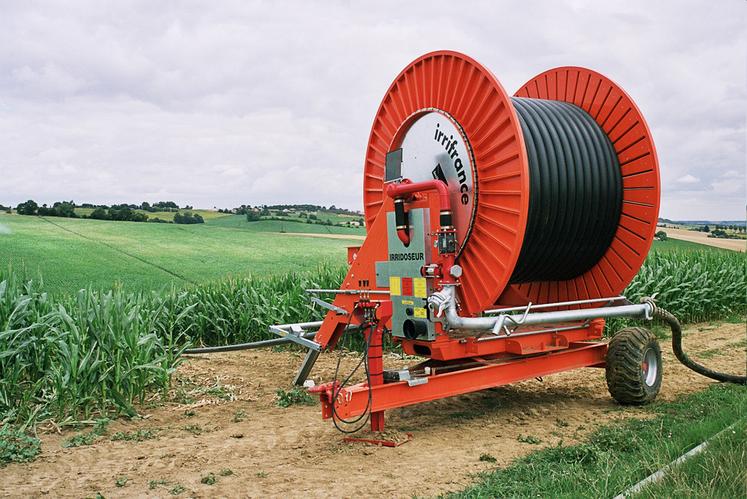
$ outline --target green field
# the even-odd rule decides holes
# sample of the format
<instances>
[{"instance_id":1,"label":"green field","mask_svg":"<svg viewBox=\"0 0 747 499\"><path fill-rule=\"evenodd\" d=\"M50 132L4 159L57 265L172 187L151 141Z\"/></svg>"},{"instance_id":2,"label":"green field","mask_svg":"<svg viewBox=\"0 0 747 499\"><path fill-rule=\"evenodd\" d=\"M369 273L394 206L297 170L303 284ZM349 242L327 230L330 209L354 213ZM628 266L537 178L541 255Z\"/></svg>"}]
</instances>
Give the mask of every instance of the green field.
<instances>
[{"instance_id":1,"label":"green field","mask_svg":"<svg viewBox=\"0 0 747 499\"><path fill-rule=\"evenodd\" d=\"M205 221L207 221L230 216L230 215L213 210L208 210L196 209L192 210L182 209L182 213L190 212L194 214L198 214L202 216ZM175 211L160 211L152 212L140 209L135 209L131 211L146 214L150 219L157 218L170 221L174 219ZM92 208L86 208L76 207L74 212L81 217L88 216L95 210Z\"/></svg>"},{"instance_id":2,"label":"green field","mask_svg":"<svg viewBox=\"0 0 747 499\"><path fill-rule=\"evenodd\" d=\"M52 292L73 291L89 285L99 289L108 289L118 280L126 289L157 289L173 284L180 285L216 280L230 276L239 277L283 274L288 271L311 269L324 262L339 264L345 263L347 246L357 244L361 241L287 235L276 233L274 221L255 222L255 227L244 220L244 226L238 223L236 228L210 224L185 225L118 222L50 217L46 218L1 214L0 219L0 265L24 269L29 276L43 275L46 289ZM288 223L303 228L287 232L326 232L326 226Z\"/></svg>"},{"instance_id":3,"label":"green field","mask_svg":"<svg viewBox=\"0 0 747 499\"><path fill-rule=\"evenodd\" d=\"M211 226L247 230L254 232L299 233L335 234L365 236L365 228L344 227L332 225L310 224L299 219L279 220L263 220L252 222L247 222L245 215L225 215L205 222Z\"/></svg>"},{"instance_id":4,"label":"green field","mask_svg":"<svg viewBox=\"0 0 747 499\"><path fill-rule=\"evenodd\" d=\"M669 238L665 241L654 240L651 251L662 252L685 251L705 251L728 252L729 250L682 240Z\"/></svg>"},{"instance_id":5,"label":"green field","mask_svg":"<svg viewBox=\"0 0 747 499\"><path fill-rule=\"evenodd\" d=\"M345 260L347 246L360 244L360 236L365 235L365 229L304 223L293 219L247 222L245 215L228 215L206 210L195 210L205 218L206 224L185 225L119 222L51 217L46 218L0 214L0 252L0 265L23 270L30 276L43 276L46 289L52 292L70 292L89 285L98 289L108 289L117 281L128 289L157 289L174 284L178 286L216 280L227 277L258 276L312 268L323 262L342 264ZM674 239L654 242L652 251L663 252L703 250L721 252L725 250ZM300 233L351 235L351 240L287 235ZM323 213L320 218L333 217L335 223L350 216ZM148 214L165 218L173 216L173 212Z\"/></svg>"}]
</instances>

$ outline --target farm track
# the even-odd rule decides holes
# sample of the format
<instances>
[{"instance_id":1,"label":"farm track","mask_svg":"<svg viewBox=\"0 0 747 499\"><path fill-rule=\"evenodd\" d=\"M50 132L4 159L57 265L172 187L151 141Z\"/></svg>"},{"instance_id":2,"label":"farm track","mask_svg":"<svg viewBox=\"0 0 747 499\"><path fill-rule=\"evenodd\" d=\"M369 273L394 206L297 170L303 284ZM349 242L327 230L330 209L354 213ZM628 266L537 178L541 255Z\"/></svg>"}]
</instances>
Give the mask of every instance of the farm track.
<instances>
[{"instance_id":1,"label":"farm track","mask_svg":"<svg viewBox=\"0 0 747 499\"><path fill-rule=\"evenodd\" d=\"M743 239L731 239L709 238L706 233L682 229L668 228L660 228L656 229L666 231L668 237L710 246L741 252L747 252L747 241Z\"/></svg>"},{"instance_id":2,"label":"farm track","mask_svg":"<svg viewBox=\"0 0 747 499\"><path fill-rule=\"evenodd\" d=\"M481 392L388 412L388 429L413 432L415 440L395 449L346 444L330 423L321 421L317 406L292 406L284 410L275 405L275 389L287 387L303 356L300 352L247 351L190 358L178 370L173 396L183 389L197 398L192 404L171 403L144 412L147 418L133 422L122 419L110 425L107 436L120 431L153 430L156 438L140 442L112 441L106 436L90 446L65 449L60 444L75 432L42 435L43 452L33 464L13 464L0 470L0 496L92 496L99 492L108 497L155 496L170 497L170 490L178 483L186 489L182 496L204 497L225 496L329 496L428 496L464 488L478 472L491 469L496 465L478 461L483 452L496 457L498 466L545 446L578 442L599 424L627 417L647 417L644 409L619 407L608 396L602 369L578 370ZM707 364L734 373L745 373L745 324L699 325L687 327L684 349ZM704 388L713 382L686 369L674 360L670 347L664 342L664 381L660 399L668 400ZM316 382L332 378L337 355L322 355L313 374ZM218 384L232 401L204 395L206 390ZM353 367L358 358L353 354L343 357L344 372ZM214 486L200 483L200 478L211 472L218 478ZM518 442L519 436L540 438L540 445ZM114 482L122 476L129 479L123 488ZM385 361L389 367L405 362L391 358ZM231 469L232 476L219 476L220 469ZM149 481L164 481L150 490Z\"/></svg>"}]
</instances>

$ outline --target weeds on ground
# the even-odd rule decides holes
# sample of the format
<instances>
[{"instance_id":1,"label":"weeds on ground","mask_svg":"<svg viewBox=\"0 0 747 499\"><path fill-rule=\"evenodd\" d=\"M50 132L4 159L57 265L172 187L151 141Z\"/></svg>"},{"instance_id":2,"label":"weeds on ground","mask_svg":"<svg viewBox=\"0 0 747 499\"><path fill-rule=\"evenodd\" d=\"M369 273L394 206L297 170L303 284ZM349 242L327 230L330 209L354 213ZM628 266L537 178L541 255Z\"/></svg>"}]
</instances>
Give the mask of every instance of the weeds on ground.
<instances>
[{"instance_id":1,"label":"weeds on ground","mask_svg":"<svg viewBox=\"0 0 747 499\"><path fill-rule=\"evenodd\" d=\"M118 477L115 482L116 487L125 487L129 480L129 478L125 476L121 476L123 477Z\"/></svg>"},{"instance_id":2,"label":"weeds on ground","mask_svg":"<svg viewBox=\"0 0 747 499\"><path fill-rule=\"evenodd\" d=\"M113 441L134 441L139 442L155 438L158 430L146 429L140 429L133 431L129 432L125 432L121 431L115 433L109 438Z\"/></svg>"},{"instance_id":3,"label":"weeds on ground","mask_svg":"<svg viewBox=\"0 0 747 499\"><path fill-rule=\"evenodd\" d=\"M568 425L570 424L566 421L558 418L556 418L555 422L556 426L563 428L570 426Z\"/></svg>"},{"instance_id":4,"label":"weeds on ground","mask_svg":"<svg viewBox=\"0 0 747 499\"><path fill-rule=\"evenodd\" d=\"M111 420L104 418L97 420L93 427L89 432L80 433L62 442L62 447L67 448L77 447L86 445L90 445L106 432L107 427Z\"/></svg>"},{"instance_id":5,"label":"weeds on ground","mask_svg":"<svg viewBox=\"0 0 747 499\"><path fill-rule=\"evenodd\" d=\"M520 435L516 438L519 442L524 443L536 445L542 443L542 440L532 435Z\"/></svg>"},{"instance_id":6,"label":"weeds on ground","mask_svg":"<svg viewBox=\"0 0 747 499\"><path fill-rule=\"evenodd\" d=\"M484 453L479 456L479 461L484 462L493 463L497 462L497 459L493 456L490 454Z\"/></svg>"},{"instance_id":7,"label":"weeds on ground","mask_svg":"<svg viewBox=\"0 0 747 499\"><path fill-rule=\"evenodd\" d=\"M41 448L39 439L28 435L22 430L7 424L0 429L0 467L12 462L28 462L33 461L40 452Z\"/></svg>"},{"instance_id":8,"label":"weeds on ground","mask_svg":"<svg viewBox=\"0 0 747 499\"><path fill-rule=\"evenodd\" d=\"M157 480L151 480L148 482L148 486L150 490L153 490L160 486L165 486L169 484L169 482L165 480L161 479Z\"/></svg>"},{"instance_id":9,"label":"weeds on ground","mask_svg":"<svg viewBox=\"0 0 747 499\"><path fill-rule=\"evenodd\" d=\"M237 410L234 415L233 420L234 423L239 423L244 421L247 416L247 415L246 411L242 410Z\"/></svg>"},{"instance_id":10,"label":"weeds on ground","mask_svg":"<svg viewBox=\"0 0 747 499\"><path fill-rule=\"evenodd\" d=\"M169 491L169 493L173 495L178 495L186 491L186 488L182 485L178 483L177 482Z\"/></svg>"},{"instance_id":11,"label":"weeds on ground","mask_svg":"<svg viewBox=\"0 0 747 499\"><path fill-rule=\"evenodd\" d=\"M203 433L203 430L201 426L197 424L189 424L191 425L186 425L182 428L186 431L193 434L194 435L199 435Z\"/></svg>"},{"instance_id":12,"label":"weeds on ground","mask_svg":"<svg viewBox=\"0 0 747 499\"><path fill-rule=\"evenodd\" d=\"M150 490L154 490L162 486L167 487L173 483L163 479L159 479L157 480L151 480L147 483ZM178 495L186 491L186 488L182 484L178 483L174 483L172 487L168 490L171 495Z\"/></svg>"},{"instance_id":13,"label":"weeds on ground","mask_svg":"<svg viewBox=\"0 0 747 499\"><path fill-rule=\"evenodd\" d=\"M280 407L286 408L295 405L314 405L315 402L313 398L305 389L299 387L295 387L290 390L278 389L276 392L276 404Z\"/></svg>"},{"instance_id":14,"label":"weeds on ground","mask_svg":"<svg viewBox=\"0 0 747 499\"><path fill-rule=\"evenodd\" d=\"M216 476L212 473L208 473L208 474L202 477L200 481L203 484L209 485L213 485L215 484L217 480Z\"/></svg>"}]
</instances>

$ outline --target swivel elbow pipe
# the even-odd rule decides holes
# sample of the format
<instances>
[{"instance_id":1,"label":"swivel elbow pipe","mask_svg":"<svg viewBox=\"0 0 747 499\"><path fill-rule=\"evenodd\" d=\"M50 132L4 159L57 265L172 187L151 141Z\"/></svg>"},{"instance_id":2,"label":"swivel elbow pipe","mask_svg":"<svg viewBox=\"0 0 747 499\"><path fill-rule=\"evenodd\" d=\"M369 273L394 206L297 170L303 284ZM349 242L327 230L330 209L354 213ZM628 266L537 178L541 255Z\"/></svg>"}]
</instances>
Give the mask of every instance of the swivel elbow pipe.
<instances>
[{"instance_id":1,"label":"swivel elbow pipe","mask_svg":"<svg viewBox=\"0 0 747 499\"><path fill-rule=\"evenodd\" d=\"M440 219L440 224L442 229L451 228L453 224L452 219L448 189L445 183L436 179L417 182L404 181L398 184L393 183L387 184L386 191L387 195L394 199L403 198L410 195L431 190L437 191L439 195Z\"/></svg>"},{"instance_id":2,"label":"swivel elbow pipe","mask_svg":"<svg viewBox=\"0 0 747 499\"><path fill-rule=\"evenodd\" d=\"M439 221L440 233L445 234L454 232L448 189L445 183L439 180L430 180L418 182L411 182L406 179L399 184L391 183L386 185L386 194L394 200L397 235L404 245L408 246L410 241L409 226L407 219L407 213L404 207L404 198L413 194L433 190L438 191L440 215ZM453 279L449 276L449 270L453 263L453 255L447 255L444 272L448 283ZM453 234L449 234L453 240ZM449 252L454 252L450 248Z\"/></svg>"}]
</instances>

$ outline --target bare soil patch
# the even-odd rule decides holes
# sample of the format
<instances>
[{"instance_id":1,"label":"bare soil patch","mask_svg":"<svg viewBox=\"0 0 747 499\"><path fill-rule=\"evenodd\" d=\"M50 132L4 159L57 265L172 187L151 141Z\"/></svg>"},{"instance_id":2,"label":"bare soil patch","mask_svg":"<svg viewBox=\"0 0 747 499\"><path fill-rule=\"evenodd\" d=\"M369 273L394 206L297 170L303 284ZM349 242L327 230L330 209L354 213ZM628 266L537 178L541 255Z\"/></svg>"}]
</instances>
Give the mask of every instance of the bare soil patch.
<instances>
[{"instance_id":1,"label":"bare soil patch","mask_svg":"<svg viewBox=\"0 0 747 499\"><path fill-rule=\"evenodd\" d=\"M747 242L743 239L731 239L709 238L707 233L666 227L668 228L660 228L667 233L668 237L720 248L725 249L742 252L747 252Z\"/></svg>"},{"instance_id":2,"label":"bare soil patch","mask_svg":"<svg viewBox=\"0 0 747 499\"><path fill-rule=\"evenodd\" d=\"M111 424L106 434L91 446L63 449L62 442L76 432L42 434L42 453L34 463L14 464L0 469L0 495L20 497L93 497L98 491L107 497L157 496L206 497L222 496L279 497L427 496L460 489L473 481L475 473L508 464L511 460L546 446L577 442L597 426L615 419L645 416L643 409L619 407L608 394L602 369L578 370L499 388L387 412L389 430L414 433L413 441L394 449L344 443L331 423L320 418L318 405L281 408L274 403L277 388L287 388L303 356L300 352L248 351L189 358L181 368L171 397L186 403L171 402L143 412L146 418L132 421L123 418ZM736 373L745 373L745 324L699 324L686 329L685 348L695 358L702 354L705 364ZM667 400L704 388L713 382L688 370L675 361L668 345L663 345L665 354L662 399ZM333 377L337 354L323 354L313 373L317 382ZM117 432L132 432L151 429L151 439L113 441L110 437ZM354 354L343 357L344 372L358 363ZM482 453L496 457L497 463L479 461ZM214 473L215 484L201 483L209 473ZM400 359L388 357L387 366L405 363ZM187 404L186 395L196 399Z\"/></svg>"}]
</instances>

